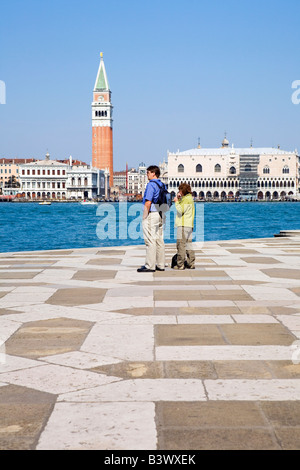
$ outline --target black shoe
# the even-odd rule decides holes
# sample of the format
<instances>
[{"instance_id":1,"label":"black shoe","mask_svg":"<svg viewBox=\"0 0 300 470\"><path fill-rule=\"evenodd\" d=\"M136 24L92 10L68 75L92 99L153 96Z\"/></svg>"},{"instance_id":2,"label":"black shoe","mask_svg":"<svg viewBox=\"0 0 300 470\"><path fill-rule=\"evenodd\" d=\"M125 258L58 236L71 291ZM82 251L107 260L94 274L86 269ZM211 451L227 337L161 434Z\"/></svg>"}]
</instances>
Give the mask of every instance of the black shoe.
<instances>
[{"instance_id":1,"label":"black shoe","mask_svg":"<svg viewBox=\"0 0 300 470\"><path fill-rule=\"evenodd\" d=\"M155 270L151 270L147 268L144 266L140 267L142 268L137 269L137 272L155 272Z\"/></svg>"},{"instance_id":2,"label":"black shoe","mask_svg":"<svg viewBox=\"0 0 300 470\"><path fill-rule=\"evenodd\" d=\"M156 266L156 271L161 271L161 272L166 270L161 268L160 268Z\"/></svg>"}]
</instances>

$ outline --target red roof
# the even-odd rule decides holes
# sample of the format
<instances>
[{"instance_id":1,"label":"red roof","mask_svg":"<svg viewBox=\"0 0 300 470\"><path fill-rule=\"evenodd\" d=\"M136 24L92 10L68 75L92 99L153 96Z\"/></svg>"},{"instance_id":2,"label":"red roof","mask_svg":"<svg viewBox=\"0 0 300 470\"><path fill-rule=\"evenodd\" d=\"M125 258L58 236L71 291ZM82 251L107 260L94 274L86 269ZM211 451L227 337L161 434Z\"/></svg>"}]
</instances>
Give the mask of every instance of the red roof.
<instances>
[{"instance_id":1,"label":"red roof","mask_svg":"<svg viewBox=\"0 0 300 470\"><path fill-rule=\"evenodd\" d=\"M77 160L72 160L72 165L75 166L88 166L87 163ZM70 163L70 160L68 159L64 160L55 160L61 163L68 164Z\"/></svg>"},{"instance_id":2,"label":"red roof","mask_svg":"<svg viewBox=\"0 0 300 470\"><path fill-rule=\"evenodd\" d=\"M8 158L10 159L5 158L1 158L0 160L0 164L18 164L31 163L37 161L37 159L31 158L22 159L16 158Z\"/></svg>"}]
</instances>

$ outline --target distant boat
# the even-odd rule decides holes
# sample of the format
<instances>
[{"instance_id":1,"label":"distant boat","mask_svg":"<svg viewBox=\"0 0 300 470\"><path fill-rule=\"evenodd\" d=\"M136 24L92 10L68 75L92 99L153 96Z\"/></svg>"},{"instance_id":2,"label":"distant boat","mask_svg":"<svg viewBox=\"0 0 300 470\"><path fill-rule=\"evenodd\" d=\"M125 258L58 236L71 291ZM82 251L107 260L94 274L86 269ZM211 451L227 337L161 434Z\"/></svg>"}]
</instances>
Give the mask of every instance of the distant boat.
<instances>
[{"instance_id":1,"label":"distant boat","mask_svg":"<svg viewBox=\"0 0 300 470\"><path fill-rule=\"evenodd\" d=\"M82 205L96 205L99 204L95 201L87 200L85 200L79 203Z\"/></svg>"},{"instance_id":2,"label":"distant boat","mask_svg":"<svg viewBox=\"0 0 300 470\"><path fill-rule=\"evenodd\" d=\"M51 205L51 202L49 201L43 201L38 203L40 204L38 205Z\"/></svg>"}]
</instances>

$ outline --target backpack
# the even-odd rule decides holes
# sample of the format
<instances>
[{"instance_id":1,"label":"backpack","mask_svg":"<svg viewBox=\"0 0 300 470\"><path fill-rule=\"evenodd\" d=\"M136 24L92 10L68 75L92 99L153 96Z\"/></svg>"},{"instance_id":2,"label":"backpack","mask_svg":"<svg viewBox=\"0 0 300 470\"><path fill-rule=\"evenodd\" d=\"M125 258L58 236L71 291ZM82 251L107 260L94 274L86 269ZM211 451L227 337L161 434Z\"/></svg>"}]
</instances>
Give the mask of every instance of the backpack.
<instances>
[{"instance_id":1,"label":"backpack","mask_svg":"<svg viewBox=\"0 0 300 470\"><path fill-rule=\"evenodd\" d=\"M173 270L176 265L177 267L177 255L178 257L177 252L172 258L171 263L171 267ZM184 263L185 268L187 268L187 260L185 260Z\"/></svg>"},{"instance_id":2,"label":"backpack","mask_svg":"<svg viewBox=\"0 0 300 470\"><path fill-rule=\"evenodd\" d=\"M151 181L153 181L159 188L159 193L157 201L156 200L155 205L158 205L160 210L158 211L161 212L167 212L170 208L172 205L172 197L170 193L168 192L166 187L164 183L159 184L157 181L152 179Z\"/></svg>"}]
</instances>

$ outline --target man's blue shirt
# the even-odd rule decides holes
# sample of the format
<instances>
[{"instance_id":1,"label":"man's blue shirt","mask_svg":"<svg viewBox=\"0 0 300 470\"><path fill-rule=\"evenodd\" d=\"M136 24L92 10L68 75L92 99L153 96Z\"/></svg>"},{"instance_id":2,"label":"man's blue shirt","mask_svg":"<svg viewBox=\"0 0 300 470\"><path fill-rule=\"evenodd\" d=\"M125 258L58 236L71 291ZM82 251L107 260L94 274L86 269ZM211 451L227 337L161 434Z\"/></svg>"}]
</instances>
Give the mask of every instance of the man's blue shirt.
<instances>
[{"instance_id":1,"label":"man's blue shirt","mask_svg":"<svg viewBox=\"0 0 300 470\"><path fill-rule=\"evenodd\" d=\"M151 201L152 203L150 208L150 212L157 212L155 205L157 202L159 195L159 188L156 183L157 181L160 186L164 185L163 184L160 179L154 179L149 181L146 187L143 199L143 203L144 205L146 201Z\"/></svg>"}]
</instances>

